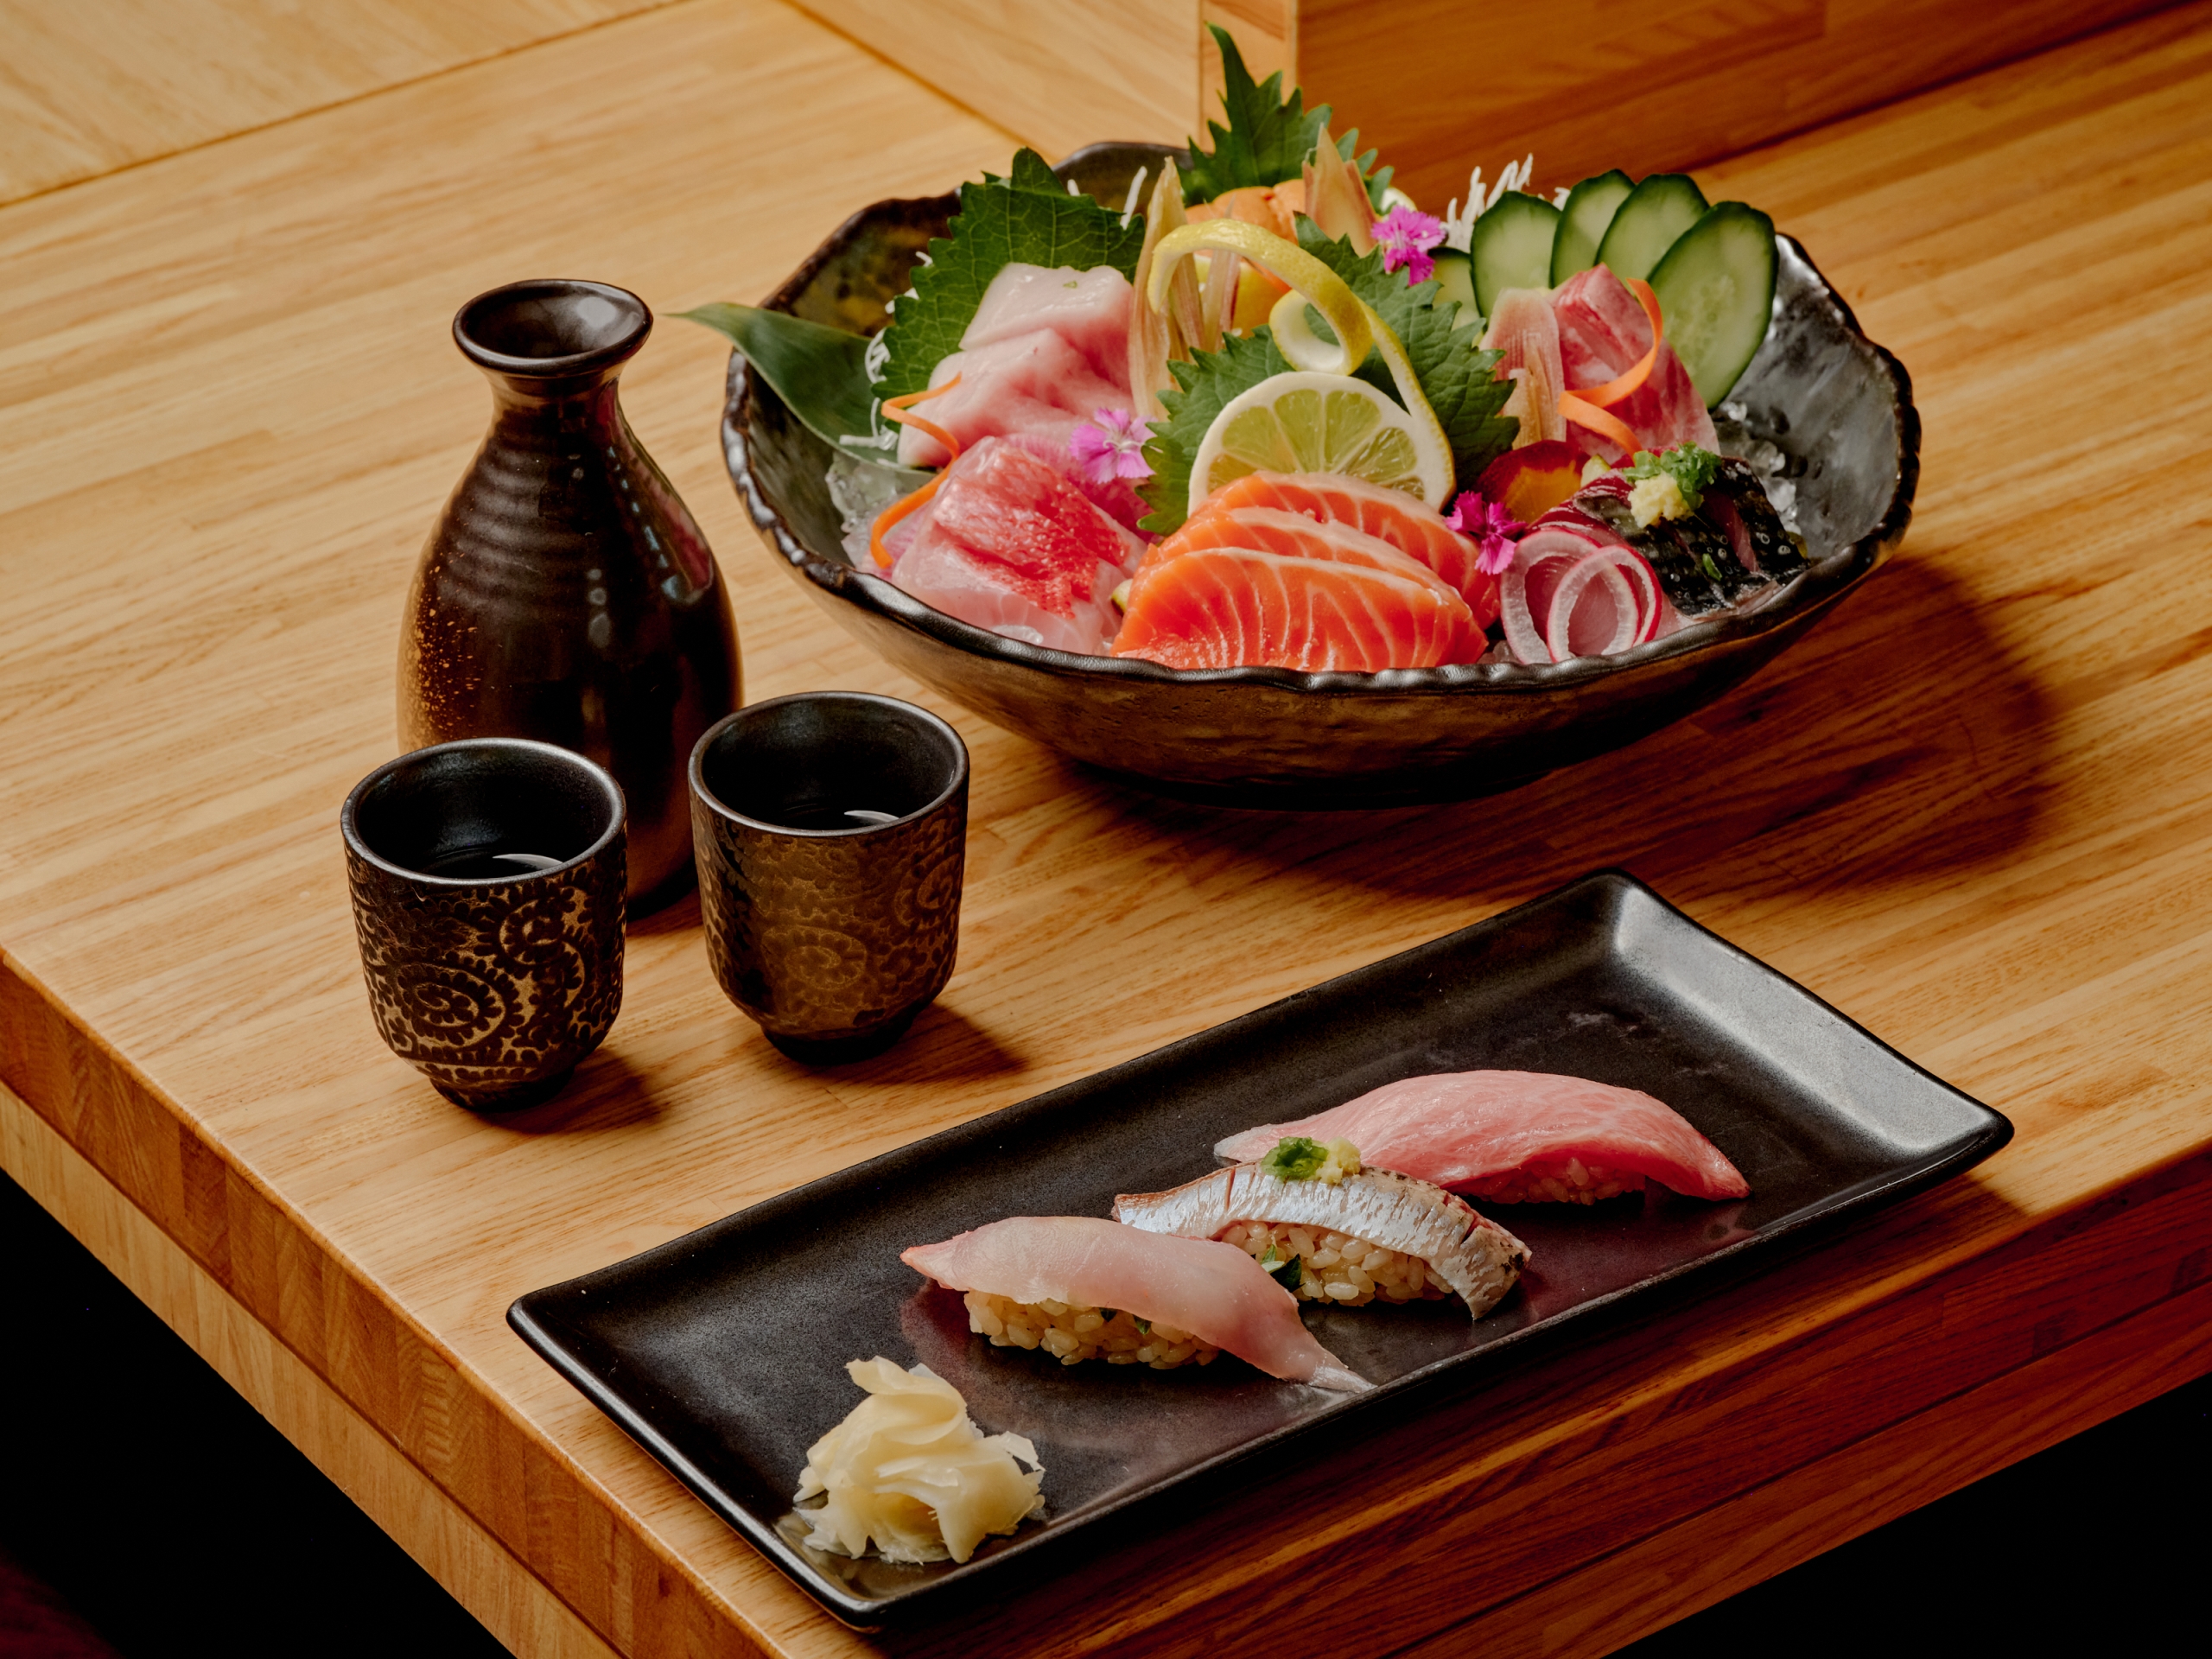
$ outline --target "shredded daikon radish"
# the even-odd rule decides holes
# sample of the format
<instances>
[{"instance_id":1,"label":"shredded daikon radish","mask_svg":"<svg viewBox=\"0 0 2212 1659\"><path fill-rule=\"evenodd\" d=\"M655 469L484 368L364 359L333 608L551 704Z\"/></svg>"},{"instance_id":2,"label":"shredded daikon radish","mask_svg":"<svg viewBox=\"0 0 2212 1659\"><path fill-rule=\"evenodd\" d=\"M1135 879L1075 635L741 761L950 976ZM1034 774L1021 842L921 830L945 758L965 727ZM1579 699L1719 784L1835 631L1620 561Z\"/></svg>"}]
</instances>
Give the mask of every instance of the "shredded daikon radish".
<instances>
[{"instance_id":1,"label":"shredded daikon radish","mask_svg":"<svg viewBox=\"0 0 2212 1659\"><path fill-rule=\"evenodd\" d=\"M800 1513L813 1527L806 1544L858 1558L872 1545L884 1559L897 1561L968 1560L986 1534L1014 1532L1023 1519L1042 1509L1041 1466L1031 1440L1010 1433L983 1438L971 1422L960 1394L920 1363L904 1372L889 1358L850 1361L848 1374L869 1396L810 1448L795 1501L828 1495L821 1508Z\"/></svg>"}]
</instances>

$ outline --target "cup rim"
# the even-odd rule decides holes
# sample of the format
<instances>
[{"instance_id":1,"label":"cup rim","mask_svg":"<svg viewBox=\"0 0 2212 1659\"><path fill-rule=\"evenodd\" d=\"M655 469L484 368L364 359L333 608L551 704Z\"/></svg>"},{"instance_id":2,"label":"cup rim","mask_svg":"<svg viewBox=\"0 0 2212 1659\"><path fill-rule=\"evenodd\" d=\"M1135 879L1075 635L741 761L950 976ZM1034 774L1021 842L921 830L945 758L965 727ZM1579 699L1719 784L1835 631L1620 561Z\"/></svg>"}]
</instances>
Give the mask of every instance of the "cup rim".
<instances>
[{"instance_id":1,"label":"cup rim","mask_svg":"<svg viewBox=\"0 0 2212 1659\"><path fill-rule=\"evenodd\" d=\"M371 771L355 785L342 804L340 816L341 834L348 850L372 867L404 880L438 888L465 889L504 888L562 876L593 861L625 832L627 804L619 784L607 769L575 751L541 741L507 737L472 737L424 747L393 757ZM445 752L502 750L537 753L580 769L605 792L613 809L609 827L583 850L558 864L542 869L492 877L442 876L413 869L385 858L368 845L358 827L359 804L373 786L410 763Z\"/></svg>"},{"instance_id":2,"label":"cup rim","mask_svg":"<svg viewBox=\"0 0 2212 1659\"><path fill-rule=\"evenodd\" d=\"M966 745L952 725L927 709L894 697L861 691L830 690L794 693L747 705L721 718L708 728L695 743L686 770L692 797L725 820L759 831L785 836L824 840L864 837L906 827L939 810L969 783L971 760ZM828 702L871 705L915 718L949 739L957 762L945 787L925 804L887 823L815 830L776 823L744 814L723 801L705 785L702 775L703 756L724 730L756 714L790 703Z\"/></svg>"}]
</instances>

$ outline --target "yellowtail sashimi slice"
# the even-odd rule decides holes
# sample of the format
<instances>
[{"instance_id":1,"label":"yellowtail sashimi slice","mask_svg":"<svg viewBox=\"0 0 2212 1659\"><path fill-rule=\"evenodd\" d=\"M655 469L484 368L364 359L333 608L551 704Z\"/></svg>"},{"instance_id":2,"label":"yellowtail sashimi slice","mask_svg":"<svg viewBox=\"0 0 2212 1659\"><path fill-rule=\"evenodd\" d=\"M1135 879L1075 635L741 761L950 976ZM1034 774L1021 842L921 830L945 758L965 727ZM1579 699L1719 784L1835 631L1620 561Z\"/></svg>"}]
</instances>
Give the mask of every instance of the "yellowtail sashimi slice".
<instances>
[{"instance_id":1,"label":"yellowtail sashimi slice","mask_svg":"<svg viewBox=\"0 0 2212 1659\"><path fill-rule=\"evenodd\" d=\"M902 1253L902 1261L946 1288L969 1293L972 1317L977 1294L1040 1310L1058 1321L1080 1309L1116 1313L1182 1332L1243 1359L1273 1376L1334 1390L1359 1392L1371 1387L1312 1337L1299 1318L1295 1299L1243 1251L1226 1243L1151 1232L1093 1217L1023 1217L995 1222L938 1243L914 1247Z\"/></svg>"},{"instance_id":2,"label":"yellowtail sashimi slice","mask_svg":"<svg viewBox=\"0 0 2212 1659\"><path fill-rule=\"evenodd\" d=\"M1438 1185L1390 1171L1366 1167L1332 1185L1318 1179L1287 1179L1253 1162L1226 1168L1165 1192L1117 1197L1115 1217L1133 1227L1198 1238L1228 1239L1249 1252L1272 1248L1278 1262L1300 1263L1301 1295L1357 1306L1376 1300L1412 1300L1438 1282L1464 1300L1474 1319L1486 1313L1510 1290L1530 1253L1519 1239Z\"/></svg>"}]
</instances>

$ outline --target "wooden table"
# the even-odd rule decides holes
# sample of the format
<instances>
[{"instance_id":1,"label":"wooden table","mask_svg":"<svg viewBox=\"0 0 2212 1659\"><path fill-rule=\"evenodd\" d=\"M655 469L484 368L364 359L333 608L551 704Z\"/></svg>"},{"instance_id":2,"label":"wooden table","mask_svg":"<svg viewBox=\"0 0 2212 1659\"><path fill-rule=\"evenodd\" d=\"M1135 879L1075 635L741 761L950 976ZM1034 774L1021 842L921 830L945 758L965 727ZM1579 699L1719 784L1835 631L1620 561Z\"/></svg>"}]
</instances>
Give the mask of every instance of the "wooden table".
<instances>
[{"instance_id":1,"label":"wooden table","mask_svg":"<svg viewBox=\"0 0 2212 1659\"><path fill-rule=\"evenodd\" d=\"M975 817L961 972L911 1038L880 1062L821 1073L783 1062L714 989L688 905L633 931L627 1007L608 1045L556 1103L507 1122L456 1111L378 1044L359 982L334 818L349 784L391 752L398 608L421 537L481 430L488 400L445 335L458 302L503 279L554 272L621 282L663 308L763 294L848 209L1002 165L1007 137L773 0L695 0L604 22L0 207L0 1078L4 1164L510 1645L528 1653L1602 1652L2192 1376L2211 1364L2212 580L2202 498L2212 377L2212 6L2196 4L1709 169L1707 184L1769 207L1912 369L1928 431L1919 517L1903 553L1789 656L1693 722L1507 797L1458 807L1313 818L1208 812L1125 791L947 706L975 751ZM1616 862L2017 1122L2016 1142L1974 1173L1681 1316L1586 1346L950 1630L871 1639L836 1625L522 1347L501 1317L515 1294L607 1262L858 1159L1096 1070ZM917 694L836 628L762 553L732 500L713 439L724 354L705 333L667 323L626 378L632 421L703 519L734 588L753 697L830 684Z\"/></svg>"}]
</instances>

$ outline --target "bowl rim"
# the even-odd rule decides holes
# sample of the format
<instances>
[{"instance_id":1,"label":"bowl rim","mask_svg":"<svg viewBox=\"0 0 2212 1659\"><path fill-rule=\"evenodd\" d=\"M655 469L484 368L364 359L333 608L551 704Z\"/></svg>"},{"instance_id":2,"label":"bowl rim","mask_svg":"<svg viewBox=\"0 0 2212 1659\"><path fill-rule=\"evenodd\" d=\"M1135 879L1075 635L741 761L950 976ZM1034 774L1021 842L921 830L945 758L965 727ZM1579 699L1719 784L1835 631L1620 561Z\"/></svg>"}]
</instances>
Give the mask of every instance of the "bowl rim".
<instances>
[{"instance_id":1,"label":"bowl rim","mask_svg":"<svg viewBox=\"0 0 2212 1659\"><path fill-rule=\"evenodd\" d=\"M1671 635L1618 653L1545 664L1495 662L1363 671L1306 671L1267 666L1180 671L1144 659L1078 653L1014 640L938 612L876 575L810 549L795 535L762 488L749 460L753 399L776 394L760 383L741 351L732 350L721 428L726 467L753 524L783 560L817 588L965 654L1015 664L1053 677L1179 686L1249 685L1308 696L1444 693L1529 696L1582 685L1745 641L1824 608L1878 566L1899 543L1910 522L1918 480L1921 427L1909 372L1893 353L1867 337L1854 313L1794 237L1777 232L1779 252L1802 264L1817 294L1847 333L1871 351L1876 368L1890 380L1898 414L1897 471L1888 501L1876 523L1856 540L1815 563L1752 609L1694 621ZM848 240L871 219L932 210L950 215L957 207L957 190L931 197L884 199L855 211L762 304L786 313ZM1178 146L1107 140L1074 151L1053 168L1065 180L1110 154L1187 156Z\"/></svg>"}]
</instances>

